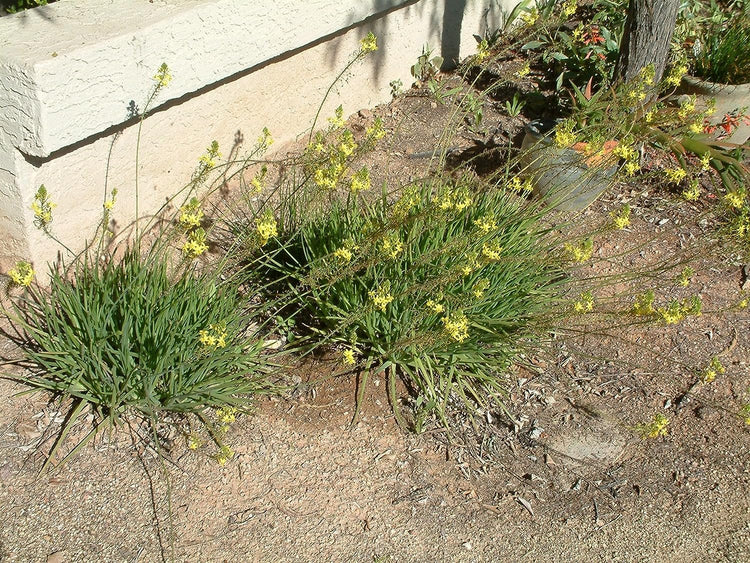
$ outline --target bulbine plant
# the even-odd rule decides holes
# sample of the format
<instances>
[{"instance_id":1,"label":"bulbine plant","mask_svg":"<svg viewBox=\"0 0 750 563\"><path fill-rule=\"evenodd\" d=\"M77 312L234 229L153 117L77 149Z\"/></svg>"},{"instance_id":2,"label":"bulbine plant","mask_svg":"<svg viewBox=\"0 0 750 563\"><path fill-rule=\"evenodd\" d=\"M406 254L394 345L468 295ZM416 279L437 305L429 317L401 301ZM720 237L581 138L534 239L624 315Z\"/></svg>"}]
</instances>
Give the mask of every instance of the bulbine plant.
<instances>
[{"instance_id":1,"label":"bulbine plant","mask_svg":"<svg viewBox=\"0 0 750 563\"><path fill-rule=\"evenodd\" d=\"M254 266L261 277L277 280L276 291L285 290L292 304L285 311L297 310L312 346L326 345L338 348L343 365L361 369L360 404L369 374L385 373L392 406L400 423L406 425L397 401L396 382L401 377L414 398L414 429L421 430L426 420L434 416L446 424L446 411L453 405L471 409L501 399L506 389L506 370L525 342L545 325L563 273L549 246L548 234L539 220L539 209L512 193L439 178L410 186L394 199L385 194L372 201L350 195L333 201L314 215L298 215L284 226L275 245L269 245Z\"/></svg>"},{"instance_id":2,"label":"bulbine plant","mask_svg":"<svg viewBox=\"0 0 750 563\"><path fill-rule=\"evenodd\" d=\"M28 262L21 261L8 274L12 285L22 289L6 313L13 325L9 336L18 343L23 357L12 362L27 369L17 380L71 401L69 414L43 470L52 463L74 424L87 409L95 415L93 428L63 460L77 451L102 428L115 426L130 414L150 421L154 432L167 413L203 415L208 409L247 409L253 396L272 390L266 379L270 362L247 299L241 295L239 279L226 269L226 259L213 264L195 262L208 250L207 225L197 190L211 190L210 179L220 157L218 144L214 141L201 158L189 184L169 201L182 195L185 200L172 217L161 213L147 222L136 216L133 240L119 240L108 228L115 209L117 190L105 194L96 240L80 254L68 250L68 261L51 266L46 284L34 284L35 272ZM56 241L52 228L55 207L53 193L42 185L32 204L36 226ZM139 125L139 134L150 104L172 79L166 63L159 68ZM255 151L264 149L271 140L266 133ZM134 200L138 212L138 184L136 179Z\"/></svg>"}]
</instances>

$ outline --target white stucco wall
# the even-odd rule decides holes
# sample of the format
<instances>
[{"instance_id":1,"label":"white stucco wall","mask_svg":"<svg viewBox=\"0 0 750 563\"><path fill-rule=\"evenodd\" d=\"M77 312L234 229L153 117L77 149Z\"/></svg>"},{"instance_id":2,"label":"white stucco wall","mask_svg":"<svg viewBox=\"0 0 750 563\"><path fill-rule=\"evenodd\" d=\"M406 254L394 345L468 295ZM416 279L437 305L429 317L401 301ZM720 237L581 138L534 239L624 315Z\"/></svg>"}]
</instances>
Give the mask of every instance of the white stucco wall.
<instances>
[{"instance_id":1,"label":"white stucco wall","mask_svg":"<svg viewBox=\"0 0 750 563\"><path fill-rule=\"evenodd\" d=\"M154 112L145 120L141 142L141 211L154 210L186 182L207 145L215 138L226 155L239 132L250 146L266 125L280 145L308 128L326 89L369 30L378 36L379 50L368 57L327 102L326 113L342 103L348 113L388 100L391 80L399 78L407 85L411 82L409 70L425 43L439 50L446 6L462 9L461 57L476 51L473 36L499 24L502 5L513 2L492 0L231 0L65 0L45 7L0 18L0 267L4 270L18 258L31 259L39 270L42 262L55 258L57 247L34 228L30 206L37 188L44 183L57 205L52 228L57 237L76 249L80 248L100 216L107 161L109 156L109 185L120 190L115 215L122 225L132 219L135 166L136 125L123 126L131 100L142 108L158 66L166 61L175 79L159 94Z\"/></svg>"}]
</instances>

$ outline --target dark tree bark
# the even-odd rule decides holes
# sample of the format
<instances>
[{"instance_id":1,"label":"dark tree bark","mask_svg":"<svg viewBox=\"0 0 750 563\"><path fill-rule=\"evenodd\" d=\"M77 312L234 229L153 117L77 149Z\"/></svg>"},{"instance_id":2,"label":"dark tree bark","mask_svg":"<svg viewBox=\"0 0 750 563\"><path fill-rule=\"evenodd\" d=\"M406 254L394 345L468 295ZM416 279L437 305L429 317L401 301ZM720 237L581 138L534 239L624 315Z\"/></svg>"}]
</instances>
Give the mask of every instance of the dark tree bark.
<instances>
[{"instance_id":1,"label":"dark tree bark","mask_svg":"<svg viewBox=\"0 0 750 563\"><path fill-rule=\"evenodd\" d=\"M619 56L615 71L615 77L628 81L635 77L641 69L653 63L655 71L655 82L661 80L668 58L670 43L675 27L677 13L681 0L630 0Z\"/></svg>"}]
</instances>

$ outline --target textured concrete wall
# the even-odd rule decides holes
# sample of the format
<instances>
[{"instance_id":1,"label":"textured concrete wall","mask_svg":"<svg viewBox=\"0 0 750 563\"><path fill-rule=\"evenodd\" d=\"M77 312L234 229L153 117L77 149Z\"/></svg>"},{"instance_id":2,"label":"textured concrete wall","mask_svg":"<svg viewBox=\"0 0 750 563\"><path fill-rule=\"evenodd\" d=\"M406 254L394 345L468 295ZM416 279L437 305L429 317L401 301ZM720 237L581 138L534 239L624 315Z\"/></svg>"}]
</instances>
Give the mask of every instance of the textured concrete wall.
<instances>
[{"instance_id":1,"label":"textured concrete wall","mask_svg":"<svg viewBox=\"0 0 750 563\"><path fill-rule=\"evenodd\" d=\"M67 0L0 19L0 267L4 271L16 258L32 259L39 270L43 261L55 258L57 247L34 228L30 206L39 184L45 184L57 206L52 231L65 243L79 250L101 214L104 183L109 160L108 183L120 190L115 215L122 225L132 219L137 127L127 120L129 105L143 106L158 66L166 61L175 79L158 96L153 112L144 122L139 173L143 211L153 211L188 180L206 146L215 138L225 155L239 136L252 143L266 125L278 142L288 141L308 127L328 86L368 31L376 33L380 48L355 69L345 85L330 98L324 111L329 113L340 103L350 112L388 100L391 80L398 78L410 84L409 70L425 43L452 56L465 56L475 51L473 35L498 25L504 0L163 0Z\"/></svg>"}]
</instances>

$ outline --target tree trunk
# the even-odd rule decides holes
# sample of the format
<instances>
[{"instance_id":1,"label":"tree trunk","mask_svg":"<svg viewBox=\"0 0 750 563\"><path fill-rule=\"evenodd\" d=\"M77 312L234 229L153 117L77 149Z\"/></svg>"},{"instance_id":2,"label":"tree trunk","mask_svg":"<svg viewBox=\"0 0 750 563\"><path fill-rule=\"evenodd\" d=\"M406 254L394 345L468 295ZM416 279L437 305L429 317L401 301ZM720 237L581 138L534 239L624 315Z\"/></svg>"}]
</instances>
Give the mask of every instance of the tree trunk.
<instances>
[{"instance_id":1,"label":"tree trunk","mask_svg":"<svg viewBox=\"0 0 750 563\"><path fill-rule=\"evenodd\" d=\"M615 77L629 81L638 75L639 71L650 64L654 64L655 76L655 82L660 81L668 59L671 38L674 31L680 0L630 0L619 56L615 71Z\"/></svg>"}]
</instances>

